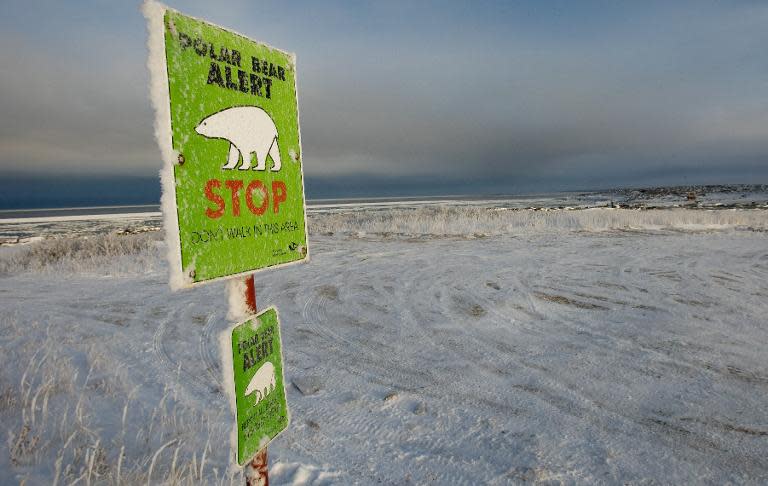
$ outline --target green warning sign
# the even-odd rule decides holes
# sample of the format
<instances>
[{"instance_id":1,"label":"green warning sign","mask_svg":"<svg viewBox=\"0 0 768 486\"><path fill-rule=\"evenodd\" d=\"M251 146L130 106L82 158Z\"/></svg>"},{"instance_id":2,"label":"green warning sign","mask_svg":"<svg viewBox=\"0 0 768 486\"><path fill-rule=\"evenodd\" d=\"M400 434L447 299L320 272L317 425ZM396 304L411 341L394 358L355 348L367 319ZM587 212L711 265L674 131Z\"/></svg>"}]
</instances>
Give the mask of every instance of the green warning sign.
<instances>
[{"instance_id":1,"label":"green warning sign","mask_svg":"<svg viewBox=\"0 0 768 486\"><path fill-rule=\"evenodd\" d=\"M231 332L232 368L236 409L237 443L237 461L241 466L251 460L253 456L288 426L289 417L284 386L283 366L278 315L274 306L247 321L234 327Z\"/></svg>"},{"instance_id":2,"label":"green warning sign","mask_svg":"<svg viewBox=\"0 0 768 486\"><path fill-rule=\"evenodd\" d=\"M172 151L168 177L164 184L164 193L173 195L172 205L164 202L167 226L167 231L178 231L178 265L172 265L182 286L303 260L308 257L303 177L296 88L295 56L197 19L167 9L162 19Z\"/></svg>"}]
</instances>

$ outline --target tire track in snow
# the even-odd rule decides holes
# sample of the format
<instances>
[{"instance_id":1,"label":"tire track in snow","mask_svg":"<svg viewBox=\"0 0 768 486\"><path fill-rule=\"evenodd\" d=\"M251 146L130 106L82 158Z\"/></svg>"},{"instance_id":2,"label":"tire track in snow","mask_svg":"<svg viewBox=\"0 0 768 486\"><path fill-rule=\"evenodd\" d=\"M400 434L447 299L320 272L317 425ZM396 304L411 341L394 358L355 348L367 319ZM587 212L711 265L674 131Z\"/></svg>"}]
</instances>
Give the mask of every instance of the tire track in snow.
<instances>
[{"instance_id":1,"label":"tire track in snow","mask_svg":"<svg viewBox=\"0 0 768 486\"><path fill-rule=\"evenodd\" d=\"M408 391L403 385L412 375L394 372L404 365L403 358L395 360L382 354L372 343L377 335L368 335L369 342L361 346L359 340L349 339L338 327L337 318L353 315L359 310L370 316L371 307L392 301L394 315L390 318L400 326L389 330L404 339L422 341L425 334L414 318L409 318L411 307L402 300L411 290L401 283L425 278L423 269L407 263L389 266L379 274L379 280L387 280L389 275L396 275L395 286L403 286L394 289L394 298L381 285L369 286L364 277L366 269L360 269L337 290L341 303L333 298L331 289L323 289L317 280L303 283L304 293L310 294L302 307L302 318L309 329L323 338L338 367L369 382L385 382L401 390L400 400L422 399L432 397L442 401L448 392L459 406L466 404L481 407L469 415L475 418L494 404L482 399L464 400L456 396L451 375L437 380L431 370L425 378L418 377L414 391ZM409 405L394 417L378 408L393 410L398 407L373 401L342 412L338 407L318 407L313 409L311 418L321 426L310 434L319 442L316 450L336 450L347 445L333 431L338 430L346 437L374 437L383 444L376 448L387 454L392 453L392 444L404 444L413 438L413 432L401 426L416 417ZM439 456L430 455L427 461L422 463L423 454L411 451L397 452L417 477L440 484L461 484L461 466L456 466L462 459L462 442L447 438L456 435L438 431L432 436L430 430L422 430L422 434L433 448L443 451ZM363 464L370 459L364 454L348 463ZM424 368L418 357L412 357L410 366ZM343 307L346 312L338 317L331 306ZM333 275L325 275L321 282L337 282ZM441 353L432 346L425 354ZM368 470L364 466L356 475L365 475ZM353 455L360 453L354 448L345 454ZM465 397L472 397L472 392L467 390ZM366 334L358 332L361 338L366 338ZM466 406L465 413L472 409ZM392 324L388 319L384 325ZM507 412L509 407L502 405Z\"/></svg>"},{"instance_id":2,"label":"tire track in snow","mask_svg":"<svg viewBox=\"0 0 768 486\"><path fill-rule=\"evenodd\" d=\"M454 289L441 297L441 316L431 316L424 320L428 322L441 322L457 315L452 294L459 293L465 297L464 303L482 304L487 313L469 327L455 326L454 331L465 331L462 337L465 341L463 346L458 339L430 339L435 345L451 349L451 351L462 355L471 362L477 363L481 360L490 369L502 369L512 364L527 368L525 375L537 377L534 381L535 385L512 386L519 392L524 393L540 402L542 405L555 407L562 413L582 420L586 419L607 430L613 429L611 422L615 419L623 420L629 418L618 410L607 409L604 403L582 392L578 387L566 380L561 379L546 368L518 356L511 361L508 352L501 352L493 345L497 338L490 331L499 326L503 327L510 324L510 319L496 308L496 303L487 297L479 295L469 284L456 285L451 278L438 277L425 279L431 283L423 290L409 292L410 296L428 295L436 289ZM489 406L488 398L497 399L497 404L506 403L510 405L509 393L496 393L483 391L483 399L477 400L477 394L472 393L467 401L479 403L481 409ZM551 305L541 308L531 304L543 319L568 322ZM518 288L527 290L521 293L530 301L531 291L529 285L523 284L520 278L516 279ZM461 270L452 270L447 274L462 274ZM466 339L472 341L471 345L466 344ZM631 417L632 421L637 422L637 417ZM516 354L513 348L508 351ZM434 333L436 337L442 333ZM415 307L411 304L407 307Z\"/></svg>"},{"instance_id":3,"label":"tire track in snow","mask_svg":"<svg viewBox=\"0 0 768 486\"><path fill-rule=\"evenodd\" d=\"M371 458L384 455L397 456L402 469L407 472L417 484L432 482L436 484L473 484L460 476L467 460L463 453L468 433L457 428L450 434L442 427L429 427L427 422L421 422L417 429L410 427L415 417L417 422L422 421L398 401L390 404L369 399L362 399L344 403L337 407L324 407L312 410L311 420L319 425L305 431L306 440L311 440L315 452L311 457L320 463L333 462L332 451L343 450L347 471L357 477L367 477L373 482L379 482L380 476L375 474L371 468L374 464ZM365 448L358 447L355 441L350 442L349 438L364 438L368 443ZM403 484L398 480L390 476L383 484ZM415 446L414 442L428 445L428 449ZM439 450L441 454L431 454L426 450Z\"/></svg>"},{"instance_id":4,"label":"tire track in snow","mask_svg":"<svg viewBox=\"0 0 768 486\"><path fill-rule=\"evenodd\" d=\"M170 318L161 320L153 336L153 347L155 356L159 364L157 367L158 371L166 377L168 383L172 383L176 382L182 385L182 391L192 394L195 400L199 400L199 396L214 395L220 399L224 398L217 385L213 386L209 378L212 377L207 373L194 373L190 371L183 366L189 362L176 359L170 351L168 345L168 340L167 336L169 322L178 322ZM186 391L185 387L191 389Z\"/></svg>"},{"instance_id":5,"label":"tire track in snow","mask_svg":"<svg viewBox=\"0 0 768 486\"><path fill-rule=\"evenodd\" d=\"M423 386L424 381L432 378L430 374L414 368L410 373L403 370L407 368L402 363L380 353L376 347L365 343L360 340L355 341L331 330L332 323L328 319L327 312L329 297L313 292L304 304L302 315L305 325L326 341L337 359L342 360L346 370L356 375L370 377L370 371L373 367L378 372L373 376L387 385L400 389L415 389ZM361 362L367 363L367 367L361 366Z\"/></svg>"},{"instance_id":6,"label":"tire track in snow","mask_svg":"<svg viewBox=\"0 0 768 486\"><path fill-rule=\"evenodd\" d=\"M405 308L420 309L419 303L433 295L439 300L439 308L424 315L417 312L416 319L424 324L421 333L434 349L431 353L443 354L447 352L451 355L460 357L476 366L489 371L501 380L509 375L511 367L529 367L519 359L519 354L514 347L503 343L511 341L509 334L519 329L534 330L534 326L523 326L524 319L514 320L497 309L496 303L472 290L473 286L466 282L457 286L454 275L462 275L463 262L456 267L447 268L440 275L411 280L417 285L410 285L405 292L406 299ZM516 403L507 389L489 386L479 391L471 387L454 393L453 399L482 411L490 407L505 412L517 412ZM442 389L447 386L456 387L455 377L449 373L446 379L438 380L426 394L443 397ZM485 311L485 315L475 316L465 311L479 304ZM485 277L482 282L475 282L473 287L486 286ZM467 308L457 309L456 295L462 296L458 305ZM429 269L437 266L424 264ZM447 293L444 289L453 289ZM438 328L431 324L439 324Z\"/></svg>"},{"instance_id":7,"label":"tire track in snow","mask_svg":"<svg viewBox=\"0 0 768 486\"><path fill-rule=\"evenodd\" d=\"M661 296L641 295L647 299L652 299L656 302L662 301L662 307L654 310L658 312L665 312L670 316L686 316L690 308L695 308L698 301L708 301L711 297L715 302L717 297L711 295L708 278L703 273L700 262L692 255L681 263L659 268L637 268L633 271L623 271L633 266L628 265L614 275L619 279L618 283L607 282L612 288L630 292L643 288L643 279L650 275L674 283L668 287L658 283L650 286L657 291L662 286ZM635 334L623 334L609 326L603 326L592 337L610 335L610 342L602 342L597 339L590 339L589 346L599 348L608 353L616 353L616 343L621 343L618 350L636 348L643 351L646 360L651 356L651 363L669 361L703 374L705 369L726 375L727 369L714 370L711 364L699 357L708 350L689 342L682 348L678 346L670 348L639 340ZM565 381L566 385L597 405L599 412L613 416L640 427L645 434L650 430L661 431L694 450L718 448L717 444L709 439L709 433L691 430L684 424L678 424L673 417L658 419L647 411L636 411L600 398L594 398L580 391L577 384ZM562 323L575 329L588 329L592 332L587 313L582 313L563 305L547 304L549 314ZM570 286L554 286L558 291L568 295L583 295L584 290L577 282L570 282ZM687 285L685 291L693 300L689 303L671 298L663 294L671 293L682 285ZM660 334L656 339L671 339L673 344L677 335L672 327L662 331L669 334ZM646 361L644 367L633 367L630 362L623 365L636 372L649 372ZM696 356L685 356L693 350L697 350ZM621 261L631 260L631 255L626 255ZM625 304L610 299L613 304ZM729 273L735 272L732 267ZM689 333L682 331L683 336ZM600 275L601 280L606 276ZM684 375L679 378L685 380Z\"/></svg>"},{"instance_id":8,"label":"tire track in snow","mask_svg":"<svg viewBox=\"0 0 768 486\"><path fill-rule=\"evenodd\" d=\"M218 336L216 323L220 322L215 313L209 315L204 326L199 339L199 352L206 371L210 379L218 388L218 393L223 399L223 384L220 360L215 358L218 356Z\"/></svg>"}]
</instances>

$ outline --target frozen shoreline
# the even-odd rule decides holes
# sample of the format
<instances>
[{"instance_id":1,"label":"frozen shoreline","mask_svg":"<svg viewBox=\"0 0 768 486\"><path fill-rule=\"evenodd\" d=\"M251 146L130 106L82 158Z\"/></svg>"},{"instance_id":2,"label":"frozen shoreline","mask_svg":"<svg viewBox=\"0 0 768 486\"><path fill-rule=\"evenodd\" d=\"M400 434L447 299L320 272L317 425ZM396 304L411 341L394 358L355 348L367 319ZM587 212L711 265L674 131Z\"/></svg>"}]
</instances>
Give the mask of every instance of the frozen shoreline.
<instances>
[{"instance_id":1,"label":"frozen shoreline","mask_svg":"<svg viewBox=\"0 0 768 486\"><path fill-rule=\"evenodd\" d=\"M472 196L461 195L427 196L309 199L306 204L309 211L315 212L397 208L402 207L446 206L464 206L493 207L510 209L579 208L607 207L613 204L628 208L670 208L677 207L714 209L723 208L768 208L768 185L753 184L729 185L662 187L639 189L613 189L601 191L579 191L518 195ZM140 205L75 207L27 209L0 209L0 224L17 222L33 218L40 221L50 218L94 216L94 219L122 218L135 213L156 216L161 206L157 204ZM695 201L688 200L688 195L695 195Z\"/></svg>"},{"instance_id":2,"label":"frozen shoreline","mask_svg":"<svg viewBox=\"0 0 768 486\"><path fill-rule=\"evenodd\" d=\"M768 211L764 209L739 209L735 208L697 209L670 208L642 210L622 208L547 208L525 209L500 207L486 204L433 204L355 207L316 208L307 212L310 232L314 234L332 234L336 231L361 237L367 235L382 235L392 237L428 236L433 237L458 236L473 238L496 235L550 231L687 231L691 232L727 230L768 231ZM108 235L126 235L162 231L162 219L158 212L120 215L100 215L22 220L12 223L0 224L0 253L14 251L13 248L60 238L96 238Z\"/></svg>"}]
</instances>

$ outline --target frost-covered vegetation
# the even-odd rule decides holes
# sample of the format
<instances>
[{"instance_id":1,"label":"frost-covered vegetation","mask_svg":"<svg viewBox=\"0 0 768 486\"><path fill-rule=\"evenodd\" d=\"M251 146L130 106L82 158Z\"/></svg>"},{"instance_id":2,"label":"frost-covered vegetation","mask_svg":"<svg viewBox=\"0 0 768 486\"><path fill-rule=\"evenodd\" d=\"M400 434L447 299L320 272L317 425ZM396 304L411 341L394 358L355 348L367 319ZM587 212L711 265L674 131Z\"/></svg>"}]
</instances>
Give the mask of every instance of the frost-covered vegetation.
<instances>
[{"instance_id":1,"label":"frost-covered vegetation","mask_svg":"<svg viewBox=\"0 0 768 486\"><path fill-rule=\"evenodd\" d=\"M509 210L494 208L451 206L442 206L420 208L329 212L309 215L309 227L311 232L320 234L341 232L368 233L383 235L410 235L457 236L517 234L535 231L588 231L661 229L672 230L752 229L762 231L768 229L768 212L761 210L691 210L685 209L651 210L607 209L563 210Z\"/></svg>"},{"instance_id":2,"label":"frost-covered vegetation","mask_svg":"<svg viewBox=\"0 0 768 486\"><path fill-rule=\"evenodd\" d=\"M343 234L348 236L407 237L418 236L441 237L477 237L548 232L585 232L654 230L673 231L706 231L731 230L768 231L768 212L764 210L727 209L717 210L662 209L656 210L640 210L596 208L575 210L559 209L511 209L453 205L410 208L372 208L361 210L309 211L308 225L311 235ZM119 272L128 274L155 267L158 260L158 244L162 242L163 232L150 227L139 233L116 231L102 222L101 226L106 234L89 234L85 236L51 237L25 245L7 248L0 253L0 275L29 271L36 272L100 272L108 265L113 273L114 266L128 256ZM115 223L114 227L121 227L123 223ZM26 233L30 228L21 228Z\"/></svg>"},{"instance_id":3,"label":"frost-covered vegetation","mask_svg":"<svg viewBox=\"0 0 768 486\"><path fill-rule=\"evenodd\" d=\"M50 330L46 321L20 321L17 316L4 314L0 318L0 330L3 346L3 365L0 369L0 416L6 440L0 456L0 484L17 484L16 473L27 479L27 484L153 484L157 481L169 484L227 483L225 471L213 469L206 459L214 445L210 443L212 419L210 415L185 405L169 387L147 389L139 386L129 370L110 356L110 346L75 331L70 339Z\"/></svg>"},{"instance_id":4,"label":"frost-covered vegetation","mask_svg":"<svg viewBox=\"0 0 768 486\"><path fill-rule=\"evenodd\" d=\"M681 209L647 210L611 209L598 208L575 210L556 209L518 210L456 205L410 208L322 211L311 211L308 216L308 225L311 235L340 233L354 236L373 235L381 237L440 236L478 237L501 235L517 235L527 233L583 231L583 232L657 230L689 231L741 230L768 231L768 212L764 210L727 209L719 210L695 210ZM28 271L100 272L106 265L112 266L124 256L130 256L121 272L129 273L156 265L158 257L157 247L164 234L154 228L137 234L116 232L76 237L54 237L0 253L0 275Z\"/></svg>"},{"instance_id":5,"label":"frost-covered vegetation","mask_svg":"<svg viewBox=\"0 0 768 486\"><path fill-rule=\"evenodd\" d=\"M158 242L162 240L162 234L155 231L137 234L127 234L110 233L103 235L47 239L29 244L0 254L0 275L28 271L38 272L43 271L72 272L97 272L106 266L112 267L116 261L126 256L132 257L126 264L126 271L136 270L155 263L157 259L156 250ZM111 267L110 272L115 270Z\"/></svg>"}]
</instances>

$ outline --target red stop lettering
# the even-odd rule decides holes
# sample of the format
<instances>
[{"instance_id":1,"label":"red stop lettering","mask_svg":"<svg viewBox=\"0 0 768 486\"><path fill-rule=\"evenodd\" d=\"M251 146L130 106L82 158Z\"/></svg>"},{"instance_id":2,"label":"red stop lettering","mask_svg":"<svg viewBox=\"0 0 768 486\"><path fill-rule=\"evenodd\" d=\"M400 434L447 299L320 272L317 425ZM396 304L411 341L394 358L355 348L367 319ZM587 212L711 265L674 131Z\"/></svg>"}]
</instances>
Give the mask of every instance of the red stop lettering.
<instances>
[{"instance_id":1,"label":"red stop lettering","mask_svg":"<svg viewBox=\"0 0 768 486\"><path fill-rule=\"evenodd\" d=\"M226 186L230 189L231 193L232 208L232 212L234 216L240 216L240 197L239 192L243 185L243 181L239 180L229 180L225 182Z\"/></svg>"},{"instance_id":2,"label":"red stop lettering","mask_svg":"<svg viewBox=\"0 0 768 486\"><path fill-rule=\"evenodd\" d=\"M269 206L270 194L266 185L260 180L252 180L245 189L245 202L250 212L255 215L260 216L264 214ZM206 216L213 219L221 218L226 211L226 203L224 198L217 190L222 189L222 181L215 179L211 179L206 182L204 192L206 198L216 206L204 209ZM241 180L227 180L223 183L230 192L230 198L232 207L231 212L232 216L239 217L241 212L241 195L245 182ZM272 182L271 186L273 206L273 213L278 214L281 204L287 201L287 188L285 182L277 180ZM262 193L258 206L254 200L254 191Z\"/></svg>"},{"instance_id":3,"label":"red stop lettering","mask_svg":"<svg viewBox=\"0 0 768 486\"><path fill-rule=\"evenodd\" d=\"M259 180L253 180L247 187L245 196L246 198L246 203L249 209L254 215L263 215L269 205L269 198L267 190L263 183ZM258 189L262 194L262 203L259 207L254 205L253 196L253 190Z\"/></svg>"},{"instance_id":4,"label":"red stop lettering","mask_svg":"<svg viewBox=\"0 0 768 486\"><path fill-rule=\"evenodd\" d=\"M280 204L286 201L287 195L287 191L285 183L282 181L272 181L273 205L273 212L278 213Z\"/></svg>"},{"instance_id":5,"label":"red stop lettering","mask_svg":"<svg viewBox=\"0 0 768 486\"><path fill-rule=\"evenodd\" d=\"M207 199L217 205L217 209L206 208L206 214L209 218L216 219L222 216L225 210L225 201L221 196L213 191L214 188L219 189L221 185L220 181L216 179L212 179L207 182L205 188L205 195Z\"/></svg>"}]
</instances>

